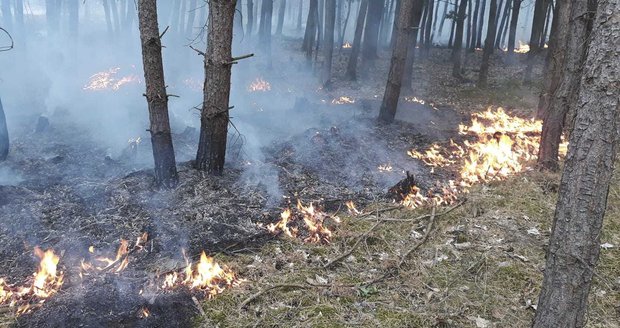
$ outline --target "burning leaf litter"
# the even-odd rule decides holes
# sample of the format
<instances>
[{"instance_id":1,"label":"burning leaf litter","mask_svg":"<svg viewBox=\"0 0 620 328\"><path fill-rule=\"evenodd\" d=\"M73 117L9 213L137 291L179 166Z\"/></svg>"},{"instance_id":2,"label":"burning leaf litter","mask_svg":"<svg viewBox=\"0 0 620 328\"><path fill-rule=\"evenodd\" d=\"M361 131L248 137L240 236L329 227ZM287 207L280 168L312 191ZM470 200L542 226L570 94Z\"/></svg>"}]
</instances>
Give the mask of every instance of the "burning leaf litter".
<instances>
[{"instance_id":1,"label":"burning leaf litter","mask_svg":"<svg viewBox=\"0 0 620 328\"><path fill-rule=\"evenodd\" d=\"M148 235L146 232L139 236L136 240L133 247L129 249L129 240L121 239L119 248L117 249L115 258L99 256L95 253L98 253L93 246L89 246L89 252L93 258L91 261L81 260L80 269L80 276L81 278L94 272L110 270L114 273L118 273L126 269L129 263L129 255L137 251L143 250L148 239Z\"/></svg>"},{"instance_id":2,"label":"burning leaf litter","mask_svg":"<svg viewBox=\"0 0 620 328\"><path fill-rule=\"evenodd\" d=\"M274 234L284 234L291 238L301 238L304 242L315 243L329 243L332 236L332 232L333 226L340 223L340 219L336 216L333 216L319 210L311 203L309 206L304 206L298 199L296 208L291 209L287 208L281 213L279 221L266 226L267 230Z\"/></svg>"},{"instance_id":3,"label":"burning leaf litter","mask_svg":"<svg viewBox=\"0 0 620 328\"><path fill-rule=\"evenodd\" d=\"M250 92L266 92L271 90L271 84L260 77L258 77L249 85L248 90Z\"/></svg>"},{"instance_id":4,"label":"burning leaf litter","mask_svg":"<svg viewBox=\"0 0 620 328\"><path fill-rule=\"evenodd\" d=\"M142 83L138 75L132 74L124 76L117 77L117 75L121 69L120 67L114 67L116 68L111 68L106 71L99 72L95 74L90 77L88 82L83 88L83 90L92 91L97 91L112 90L117 91L125 85L130 84L137 84Z\"/></svg>"},{"instance_id":5,"label":"burning leaf litter","mask_svg":"<svg viewBox=\"0 0 620 328\"><path fill-rule=\"evenodd\" d=\"M63 284L63 280L64 276L62 272L57 270L59 258L51 249L44 251L36 246L33 253L38 257L40 261L37 272L33 276L30 282L26 282L26 286L19 286L9 285L4 278L0 278L0 304L16 308L17 314L22 314L27 312L36 306L40 306L50 297L57 293Z\"/></svg>"},{"instance_id":6,"label":"burning leaf litter","mask_svg":"<svg viewBox=\"0 0 620 328\"><path fill-rule=\"evenodd\" d=\"M331 103L336 105L349 104L354 104L355 102L356 101L352 98L347 96L341 96L341 97L333 99L331 102Z\"/></svg>"}]
</instances>

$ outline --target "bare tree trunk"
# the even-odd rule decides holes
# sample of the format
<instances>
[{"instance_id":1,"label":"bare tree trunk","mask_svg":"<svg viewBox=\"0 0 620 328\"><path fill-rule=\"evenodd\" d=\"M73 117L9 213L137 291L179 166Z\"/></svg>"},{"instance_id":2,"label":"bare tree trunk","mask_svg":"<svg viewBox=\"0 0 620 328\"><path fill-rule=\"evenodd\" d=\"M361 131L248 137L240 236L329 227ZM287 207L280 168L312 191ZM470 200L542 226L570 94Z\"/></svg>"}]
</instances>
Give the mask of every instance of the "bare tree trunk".
<instances>
[{"instance_id":1,"label":"bare tree trunk","mask_svg":"<svg viewBox=\"0 0 620 328\"><path fill-rule=\"evenodd\" d=\"M254 4L253 0L247 0L247 6L246 4L247 10L247 15L248 15L246 28L247 34L247 35L251 37L253 31L254 21Z\"/></svg>"},{"instance_id":2,"label":"bare tree trunk","mask_svg":"<svg viewBox=\"0 0 620 328\"><path fill-rule=\"evenodd\" d=\"M110 0L110 8L112 15L113 23L115 32L118 36L121 32L121 21L119 16L120 16L117 5L116 0Z\"/></svg>"},{"instance_id":3,"label":"bare tree trunk","mask_svg":"<svg viewBox=\"0 0 620 328\"><path fill-rule=\"evenodd\" d=\"M481 13L478 20L478 24L476 40L475 48L482 48L482 36L484 24L484 14L486 6L487 1L486 0L482 0L482 2L481 9L482 7Z\"/></svg>"},{"instance_id":4,"label":"bare tree trunk","mask_svg":"<svg viewBox=\"0 0 620 328\"><path fill-rule=\"evenodd\" d=\"M166 92L161 48L161 43L158 25L156 0L139 0L139 23L146 90L146 97L148 105L150 121L150 129L154 160L155 183L158 187L175 188L178 182L175 158L169 121L168 106L168 96Z\"/></svg>"},{"instance_id":5,"label":"bare tree trunk","mask_svg":"<svg viewBox=\"0 0 620 328\"><path fill-rule=\"evenodd\" d=\"M108 0L102 0L102 4L103 6L108 33L109 37L114 35L114 29L112 21L110 9Z\"/></svg>"},{"instance_id":6,"label":"bare tree trunk","mask_svg":"<svg viewBox=\"0 0 620 328\"><path fill-rule=\"evenodd\" d=\"M423 49L425 58L429 54L432 43L431 37L432 35L432 27L434 16L433 18L435 4L434 0L428 0L427 10L428 12L425 28L424 45Z\"/></svg>"},{"instance_id":7,"label":"bare tree trunk","mask_svg":"<svg viewBox=\"0 0 620 328\"><path fill-rule=\"evenodd\" d=\"M548 2L545 21L544 26L542 30L541 38L539 46L540 49L543 49L546 43L546 39L551 18L552 15L551 15L553 7L553 2L554 1L550 0Z\"/></svg>"},{"instance_id":8,"label":"bare tree trunk","mask_svg":"<svg viewBox=\"0 0 620 328\"><path fill-rule=\"evenodd\" d=\"M301 31L302 27L303 7L303 0L299 0L299 8L297 20L297 30L300 31Z\"/></svg>"},{"instance_id":9,"label":"bare tree trunk","mask_svg":"<svg viewBox=\"0 0 620 328\"><path fill-rule=\"evenodd\" d=\"M362 0L360 6L356 24L356 28L351 53L348 62L347 68L346 75L349 79L354 80L357 78L357 64L361 48L362 35L365 24L366 16L368 8L368 0Z\"/></svg>"},{"instance_id":10,"label":"bare tree trunk","mask_svg":"<svg viewBox=\"0 0 620 328\"><path fill-rule=\"evenodd\" d=\"M530 49L528 53L527 64L524 75L524 82L528 83L531 82L531 77L535 58L539 51L539 46L545 17L546 7L545 5L547 0L536 0L533 18L532 29L529 44Z\"/></svg>"},{"instance_id":11,"label":"bare tree trunk","mask_svg":"<svg viewBox=\"0 0 620 328\"><path fill-rule=\"evenodd\" d=\"M382 104L380 109L379 120L383 122L390 123L394 121L400 96L401 88L403 77L403 72L409 46L409 35L411 31L411 19L413 4L413 0L402 0L401 9L398 20L398 27L396 40L392 55L388 78Z\"/></svg>"},{"instance_id":12,"label":"bare tree trunk","mask_svg":"<svg viewBox=\"0 0 620 328\"><path fill-rule=\"evenodd\" d=\"M350 1L347 6L347 13L346 17L344 21L344 25L342 29L341 34L339 34L339 43L338 41L339 49L341 50L344 44L344 38L346 33L349 20L351 11L352 3L351 1Z\"/></svg>"},{"instance_id":13,"label":"bare tree trunk","mask_svg":"<svg viewBox=\"0 0 620 328\"><path fill-rule=\"evenodd\" d=\"M0 162L6 160L9 152L9 137L6 119L1 99L0 100Z\"/></svg>"},{"instance_id":14,"label":"bare tree trunk","mask_svg":"<svg viewBox=\"0 0 620 328\"><path fill-rule=\"evenodd\" d=\"M448 5L449 5L448 1L445 1L444 4L442 17L438 30L438 34L437 38L440 39L443 33L444 23L447 17L447 13Z\"/></svg>"},{"instance_id":15,"label":"bare tree trunk","mask_svg":"<svg viewBox=\"0 0 620 328\"><path fill-rule=\"evenodd\" d=\"M478 82L478 87L483 88L487 86L488 74L489 67L490 63L490 58L493 52L494 48L494 41L496 37L496 26L493 26L495 22L495 16L497 12L496 8L497 6L497 0L490 0L490 8L489 15L487 32L481 65Z\"/></svg>"},{"instance_id":16,"label":"bare tree trunk","mask_svg":"<svg viewBox=\"0 0 620 328\"><path fill-rule=\"evenodd\" d=\"M462 64L462 48L463 36L464 24L466 13L466 9L468 0L460 0L460 4L458 10L456 21L456 27L454 45L452 51L451 59L453 63L452 75L457 78L462 78L461 68Z\"/></svg>"},{"instance_id":17,"label":"bare tree trunk","mask_svg":"<svg viewBox=\"0 0 620 328\"><path fill-rule=\"evenodd\" d=\"M342 14L344 9L343 5L345 0L337 0L336 21L335 26L336 24L336 28L335 32L338 39L339 40L343 28L342 23L343 23L342 18Z\"/></svg>"},{"instance_id":18,"label":"bare tree trunk","mask_svg":"<svg viewBox=\"0 0 620 328\"><path fill-rule=\"evenodd\" d=\"M278 20L276 32L276 35L281 36L282 34L283 27L286 7L286 0L280 0L280 4L278 14Z\"/></svg>"},{"instance_id":19,"label":"bare tree trunk","mask_svg":"<svg viewBox=\"0 0 620 328\"><path fill-rule=\"evenodd\" d=\"M381 22L383 10L383 1L379 0L370 0L368 6L368 10L365 29L364 30L364 37L362 47L362 59L366 62L371 62L378 58L377 51L377 46L379 33L379 29Z\"/></svg>"},{"instance_id":20,"label":"bare tree trunk","mask_svg":"<svg viewBox=\"0 0 620 328\"><path fill-rule=\"evenodd\" d=\"M262 0L262 14L259 32L259 37L260 47L265 51L267 58L268 66L271 66L271 39L272 31L273 9L273 0Z\"/></svg>"},{"instance_id":21,"label":"bare tree trunk","mask_svg":"<svg viewBox=\"0 0 620 328\"><path fill-rule=\"evenodd\" d=\"M454 39L456 28L457 23L458 19L456 18L452 18L451 31L450 37L449 40L449 47L452 48L453 48L454 44ZM456 13L458 12L458 7L459 2L458 0L454 2L454 8L453 12Z\"/></svg>"},{"instance_id":22,"label":"bare tree trunk","mask_svg":"<svg viewBox=\"0 0 620 328\"><path fill-rule=\"evenodd\" d=\"M302 50L306 52L306 59L310 62L311 60L317 33L317 20L318 0L310 0L310 5L306 25L305 35L302 47Z\"/></svg>"},{"instance_id":23,"label":"bare tree trunk","mask_svg":"<svg viewBox=\"0 0 620 328\"><path fill-rule=\"evenodd\" d=\"M318 25L317 23L318 29L318 37L317 39L319 44L322 43L323 38L324 22L324 17L325 11L324 13L325 4L325 0L319 0L318 7L318 21L317 19ZM318 46L317 48L317 54L318 52Z\"/></svg>"},{"instance_id":24,"label":"bare tree trunk","mask_svg":"<svg viewBox=\"0 0 620 328\"><path fill-rule=\"evenodd\" d=\"M508 42L507 49L510 63L514 60L514 53L516 38L517 25L521 4L523 0L513 0L513 6L510 23L510 29Z\"/></svg>"},{"instance_id":25,"label":"bare tree trunk","mask_svg":"<svg viewBox=\"0 0 620 328\"><path fill-rule=\"evenodd\" d=\"M570 10L570 17L558 17L561 23L569 22L566 26L558 28L568 30L565 35L559 36L558 42L564 42L554 50L555 59L554 70L559 70L551 72L551 78L545 91L547 98L539 101L544 108L540 108L540 115L543 119L543 126L538 157L538 163L542 168L550 170L558 170L559 145L561 141L566 115L574 108L577 101L575 97L579 92L579 88L583 64L587 54L589 37L592 29L592 15L587 14L595 10L590 10L586 1L574 1L573 3L559 5L565 7L560 14L567 14L564 10Z\"/></svg>"},{"instance_id":26,"label":"bare tree trunk","mask_svg":"<svg viewBox=\"0 0 620 328\"><path fill-rule=\"evenodd\" d=\"M496 49L501 49L502 45L502 36L506 26L508 19L509 15L510 17L510 12L513 0L507 0L505 4L501 20L499 27L496 32L496 39L494 43Z\"/></svg>"},{"instance_id":27,"label":"bare tree trunk","mask_svg":"<svg viewBox=\"0 0 620 328\"><path fill-rule=\"evenodd\" d=\"M620 42L620 0L600 0L591 43L588 52L581 80L575 129L570 138L569 149L562 176L552 232L546 256L546 267L533 328L552 327L584 327L589 293L601 249L600 241L610 184L616 160L618 145L618 133L620 126L620 78L620 54L617 46Z\"/></svg>"},{"instance_id":28,"label":"bare tree trunk","mask_svg":"<svg viewBox=\"0 0 620 328\"><path fill-rule=\"evenodd\" d=\"M397 30L398 18L398 14L400 11L401 4L402 0L397 0L395 11L395 18L392 24L392 30L394 31L390 39L390 48L393 49L395 43L396 35L395 31Z\"/></svg>"},{"instance_id":29,"label":"bare tree trunk","mask_svg":"<svg viewBox=\"0 0 620 328\"><path fill-rule=\"evenodd\" d=\"M331 83L332 65L333 52L334 46L334 42L336 6L336 0L326 0L325 5L325 33L323 49L323 55L324 59L322 79L322 83L324 87L328 87Z\"/></svg>"},{"instance_id":30,"label":"bare tree trunk","mask_svg":"<svg viewBox=\"0 0 620 328\"><path fill-rule=\"evenodd\" d=\"M469 44L470 50L471 52L475 51L476 46L477 28L478 23L479 15L483 15L479 13L480 9L480 0L476 0L476 3L473 15L473 20L472 25L471 34L468 40L469 40ZM484 12L484 7L483 10Z\"/></svg>"},{"instance_id":31,"label":"bare tree trunk","mask_svg":"<svg viewBox=\"0 0 620 328\"><path fill-rule=\"evenodd\" d=\"M413 92L412 88L413 76L413 64L415 60L415 52L417 44L417 37L419 30L418 26L420 25L422 15L423 5L423 0L414 0L412 11L411 21L411 25L412 29L409 35L409 39L408 44L409 49L407 53L407 57L405 63L405 67L403 75L402 89L406 92Z\"/></svg>"},{"instance_id":32,"label":"bare tree trunk","mask_svg":"<svg viewBox=\"0 0 620 328\"><path fill-rule=\"evenodd\" d=\"M236 4L236 0L209 0L209 12L207 44L205 59L205 73L204 98L201 116L201 128L196 163L196 168L218 176L223 173L225 160L229 119L229 105L232 61L232 47L233 23Z\"/></svg>"}]
</instances>

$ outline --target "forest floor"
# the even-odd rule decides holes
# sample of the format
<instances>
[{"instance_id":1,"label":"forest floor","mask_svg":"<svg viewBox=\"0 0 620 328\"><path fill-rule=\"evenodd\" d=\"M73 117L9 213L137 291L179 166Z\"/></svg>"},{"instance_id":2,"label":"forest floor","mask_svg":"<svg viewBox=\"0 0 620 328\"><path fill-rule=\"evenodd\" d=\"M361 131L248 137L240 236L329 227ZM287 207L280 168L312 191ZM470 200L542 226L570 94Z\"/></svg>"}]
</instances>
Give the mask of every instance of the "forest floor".
<instances>
[{"instance_id":1,"label":"forest floor","mask_svg":"<svg viewBox=\"0 0 620 328\"><path fill-rule=\"evenodd\" d=\"M404 171L412 171L423 185L438 179L447 180L450 173L436 173L405 154L410 148L423 149L434 142L444 142L458 135L458 124L488 107L501 107L525 117L533 117L540 86L521 84L523 65L503 65L501 55L495 58L488 90L478 90L472 81L456 81L450 76L449 51L433 48L431 55L415 63L413 94L417 101L402 101L397 125L378 127L373 123L383 92L390 58L385 52L371 65L363 65L358 81L343 80L346 51L335 59L335 80L329 90L320 89L311 73L283 76L281 71L259 67L245 74L252 77L259 74L289 95L295 115L285 116L290 126L294 120L320 119L321 125L266 146L264 163L233 165L223 177L206 178L187 163L179 165L181 184L175 191L153 191L150 173L124 158L127 154L112 158L85 138L83 131L57 125L42 134L23 133L14 143L12 156L1 168L20 174L21 179L0 188L0 269L12 279L26 279L35 268L30 246L52 247L62 253L61 267L67 276L63 289L33 313L17 318L5 313L6 325L37 326L86 325L130 326L279 327L528 327L533 317L544 267L545 246L550 232L560 176L531 170L502 181L473 187L449 213L451 207L413 210L397 206L385 195L388 188L404 177ZM150 304L136 291L156 274L184 267L181 247L194 259L203 248L243 279L240 285L203 302L199 311L191 300L169 300L162 295L164 306ZM588 327L617 327L620 320L620 178L614 178L601 242L604 246L590 297ZM304 243L297 239L273 236L257 225L276 221L282 209L297 198L315 204L341 218L329 243ZM135 255L124 273L80 281L75 271L90 245L113 253L120 238L133 239L145 231L151 234L150 252ZM297 51L299 40L281 40L285 52L273 66L304 63L303 55ZM175 135L175 149L190 158L194 150L195 130ZM468 54L465 76L474 81L480 53ZM274 98L268 94L261 99L259 95L246 95L267 110ZM352 199L364 215L346 214L343 203ZM264 179L254 185L246 174L251 166L262 166L252 173ZM395 168L392 173L378 172L376 168L388 159ZM153 316L145 320L135 315L144 306L150 306ZM287 198L273 202L271 188L275 184ZM354 104L332 105L332 100L344 97L354 99ZM335 258L340 260L325 269L325 265ZM150 153L148 148L139 148L142 155ZM275 176L266 181L263 172Z\"/></svg>"}]
</instances>

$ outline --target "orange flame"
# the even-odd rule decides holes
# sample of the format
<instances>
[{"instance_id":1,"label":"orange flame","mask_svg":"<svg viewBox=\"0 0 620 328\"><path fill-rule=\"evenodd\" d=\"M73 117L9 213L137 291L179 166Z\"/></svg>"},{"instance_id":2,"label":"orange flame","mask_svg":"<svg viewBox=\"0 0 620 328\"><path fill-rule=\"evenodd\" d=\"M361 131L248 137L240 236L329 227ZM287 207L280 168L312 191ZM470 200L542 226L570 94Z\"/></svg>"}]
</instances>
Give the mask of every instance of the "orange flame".
<instances>
[{"instance_id":1,"label":"orange flame","mask_svg":"<svg viewBox=\"0 0 620 328\"><path fill-rule=\"evenodd\" d=\"M139 77L133 74L125 76L118 78L116 76L120 70L120 67L116 67L114 68L110 68L109 70L96 73L89 78L89 82L83 87L83 90L95 91L112 90L117 91L123 86L128 84L139 83L141 82Z\"/></svg>"},{"instance_id":2,"label":"orange flame","mask_svg":"<svg viewBox=\"0 0 620 328\"><path fill-rule=\"evenodd\" d=\"M296 238L303 234L304 236L303 241L313 243L324 242L328 244L332 235L332 231L325 226L325 220L329 218L336 223L340 223L340 219L334 216L330 216L323 212L316 209L312 203L308 206L304 206L298 199L296 209L298 215L294 215L291 209L284 210L281 214L281 218L278 222L267 225L267 229L274 234L283 233L292 238Z\"/></svg>"},{"instance_id":3,"label":"orange flame","mask_svg":"<svg viewBox=\"0 0 620 328\"><path fill-rule=\"evenodd\" d=\"M253 92L266 92L271 90L271 84L260 77L258 77L252 82L248 88L248 91Z\"/></svg>"}]
</instances>

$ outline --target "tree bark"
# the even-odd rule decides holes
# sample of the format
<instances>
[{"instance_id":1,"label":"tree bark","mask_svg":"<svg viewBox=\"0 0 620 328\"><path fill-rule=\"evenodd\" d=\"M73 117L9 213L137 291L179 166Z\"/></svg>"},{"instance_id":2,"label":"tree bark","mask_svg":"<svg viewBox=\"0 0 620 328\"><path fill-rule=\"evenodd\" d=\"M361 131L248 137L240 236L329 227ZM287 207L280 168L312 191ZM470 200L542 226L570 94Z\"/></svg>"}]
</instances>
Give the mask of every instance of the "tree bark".
<instances>
[{"instance_id":1,"label":"tree bark","mask_svg":"<svg viewBox=\"0 0 620 328\"><path fill-rule=\"evenodd\" d=\"M379 120L386 123L390 123L394 121L397 109L398 101L400 97L401 88L403 77L403 71L409 46L409 41L411 29L411 19L413 4L414 0L402 0L401 9L398 20L398 27L396 40L392 55L388 78L382 104L380 109Z\"/></svg>"},{"instance_id":2,"label":"tree bark","mask_svg":"<svg viewBox=\"0 0 620 328\"><path fill-rule=\"evenodd\" d=\"M286 0L280 0L280 4L278 14L278 20L277 24L276 35L281 36L282 34L283 27L286 7Z\"/></svg>"},{"instance_id":3,"label":"tree bark","mask_svg":"<svg viewBox=\"0 0 620 328\"><path fill-rule=\"evenodd\" d=\"M438 30L437 35L439 36L436 38L441 39L442 33L443 33L444 23L446 19L448 6L449 5L448 1L444 1L444 4L442 17Z\"/></svg>"},{"instance_id":4,"label":"tree bark","mask_svg":"<svg viewBox=\"0 0 620 328\"><path fill-rule=\"evenodd\" d=\"M347 6L347 14L345 18L341 33L339 36L339 43L338 41L339 49L341 50L344 44L344 38L346 33L349 20L351 11L352 3L353 2L349 2Z\"/></svg>"},{"instance_id":5,"label":"tree bark","mask_svg":"<svg viewBox=\"0 0 620 328\"><path fill-rule=\"evenodd\" d=\"M425 27L424 46L424 52L426 57L430 51L430 49L432 45L432 27L434 16L433 18L435 4L434 0L428 0L428 14Z\"/></svg>"},{"instance_id":6,"label":"tree bark","mask_svg":"<svg viewBox=\"0 0 620 328\"><path fill-rule=\"evenodd\" d=\"M318 0L310 0L310 6L309 8L303 45L302 46L302 50L306 52L306 58L309 63L311 60L317 33L317 22Z\"/></svg>"},{"instance_id":7,"label":"tree bark","mask_svg":"<svg viewBox=\"0 0 620 328\"><path fill-rule=\"evenodd\" d=\"M161 47L161 43L158 25L157 15L156 0L139 0L139 23L146 90L146 96L149 112L151 141L153 150L154 162L155 183L158 187L175 188L178 182L178 178L169 122L168 105L168 98L165 85Z\"/></svg>"},{"instance_id":8,"label":"tree bark","mask_svg":"<svg viewBox=\"0 0 620 328\"><path fill-rule=\"evenodd\" d=\"M600 253L600 236L607 203L609 188L617 153L620 122L620 54L617 47L620 42L620 0L599 0L592 39L585 63L577 105L578 111L574 131L571 135L568 153L561 181L553 226L546 257L546 267L533 328L551 327L584 327L589 292Z\"/></svg>"},{"instance_id":9,"label":"tree bark","mask_svg":"<svg viewBox=\"0 0 620 328\"><path fill-rule=\"evenodd\" d=\"M578 94L582 72L581 70L588 51L588 42L592 27L592 15L589 15L590 9L587 1L573 1L567 4L560 4L565 7L560 14L565 16L570 9L569 17L558 17L561 23L568 24L563 28L559 26L560 33L566 33L558 37L558 42L562 42L554 51L555 60L554 67L547 85L548 88L539 101L540 109L540 115L543 119L543 126L538 157L538 163L541 168L552 170L559 170L558 159L559 149L566 116L576 104L577 100L574 95Z\"/></svg>"},{"instance_id":10,"label":"tree bark","mask_svg":"<svg viewBox=\"0 0 620 328\"><path fill-rule=\"evenodd\" d=\"M468 0L460 0L460 3L456 19L456 27L454 45L452 51L451 59L453 64L452 75L457 78L462 78L461 70L462 62L462 50L463 34L466 9Z\"/></svg>"},{"instance_id":11,"label":"tree bark","mask_svg":"<svg viewBox=\"0 0 620 328\"><path fill-rule=\"evenodd\" d=\"M364 32L364 37L362 47L362 59L366 62L371 62L378 58L377 52L377 48L379 32L384 6L383 5L383 1L379 0L370 0L368 6L368 10Z\"/></svg>"},{"instance_id":12,"label":"tree bark","mask_svg":"<svg viewBox=\"0 0 620 328\"><path fill-rule=\"evenodd\" d=\"M478 21L480 13L479 14L480 8L480 0L476 0L476 3L473 15L473 21L472 25L471 34L468 39L469 39L469 43L470 51L475 51L476 45L477 29ZM484 13L484 9L483 7L483 11Z\"/></svg>"},{"instance_id":13,"label":"tree bark","mask_svg":"<svg viewBox=\"0 0 620 328\"><path fill-rule=\"evenodd\" d=\"M326 0L325 5L325 33L323 49L324 65L323 64L322 83L324 87L329 86L331 82L332 66L332 61L334 45L335 22L336 8L336 0Z\"/></svg>"},{"instance_id":14,"label":"tree bark","mask_svg":"<svg viewBox=\"0 0 620 328\"><path fill-rule=\"evenodd\" d=\"M506 26L510 12L513 0L507 0L505 4L504 9L499 27L496 32L495 48L500 49L501 49L502 43L502 38L503 32Z\"/></svg>"},{"instance_id":15,"label":"tree bark","mask_svg":"<svg viewBox=\"0 0 620 328\"><path fill-rule=\"evenodd\" d=\"M355 80L357 77L357 64L360 52L361 46L362 35L368 8L368 0L362 0L360 6L356 24L356 28L352 47L348 62L347 68L346 75L350 80Z\"/></svg>"},{"instance_id":16,"label":"tree bark","mask_svg":"<svg viewBox=\"0 0 620 328\"><path fill-rule=\"evenodd\" d=\"M495 16L497 12L496 8L497 6L497 0L490 0L490 8L489 15L487 32L479 76L478 83L478 87L485 88L487 85L489 65L490 65L490 58L493 52L494 48L494 41L496 37L496 26L492 26L495 24Z\"/></svg>"},{"instance_id":17,"label":"tree bark","mask_svg":"<svg viewBox=\"0 0 620 328\"><path fill-rule=\"evenodd\" d=\"M0 100L0 162L6 160L9 152L9 137L5 113L3 108L1 98Z\"/></svg>"},{"instance_id":18,"label":"tree bark","mask_svg":"<svg viewBox=\"0 0 620 328\"><path fill-rule=\"evenodd\" d=\"M246 29L248 37L249 36L251 36L253 31L254 21L254 4L253 0L247 0L247 6L246 4L247 10L247 16L248 14Z\"/></svg>"},{"instance_id":19,"label":"tree bark","mask_svg":"<svg viewBox=\"0 0 620 328\"><path fill-rule=\"evenodd\" d=\"M204 98L201 116L201 129L195 168L217 175L221 175L224 169L229 118L229 105L232 61L232 48L233 24L236 0L209 0L209 12L207 46L205 60L205 73Z\"/></svg>"},{"instance_id":20,"label":"tree bark","mask_svg":"<svg viewBox=\"0 0 620 328\"><path fill-rule=\"evenodd\" d=\"M484 24L484 14L486 6L487 1L486 0L482 0L482 6L481 4L482 11L480 14L478 22L477 34L476 39L476 43L475 48L482 48L482 36Z\"/></svg>"},{"instance_id":21,"label":"tree bark","mask_svg":"<svg viewBox=\"0 0 620 328\"><path fill-rule=\"evenodd\" d=\"M299 0L299 9L297 19L297 30L300 31L301 31L302 27L303 7L303 0Z\"/></svg>"},{"instance_id":22,"label":"tree bark","mask_svg":"<svg viewBox=\"0 0 620 328\"><path fill-rule=\"evenodd\" d=\"M507 49L510 62L514 61L513 60L516 38L517 24L519 16L521 5L523 0L513 0L513 6L510 23L510 28Z\"/></svg>"},{"instance_id":23,"label":"tree bark","mask_svg":"<svg viewBox=\"0 0 620 328\"><path fill-rule=\"evenodd\" d=\"M547 0L536 0L535 5L532 25L532 29L530 37L529 45L530 49L528 53L527 60L527 65L524 74L524 82L528 83L531 82L531 77L535 58L539 51L539 46L545 17L546 8L545 4Z\"/></svg>"},{"instance_id":24,"label":"tree bark","mask_svg":"<svg viewBox=\"0 0 620 328\"><path fill-rule=\"evenodd\" d=\"M411 24L412 29L409 35L409 39L408 44L409 49L407 53L407 57L405 63L405 67L403 75L402 89L406 92L413 92L412 88L413 76L413 64L415 60L415 52L417 44L417 37L419 30L419 26L421 21L423 6L423 0L414 0L412 9Z\"/></svg>"}]
</instances>

